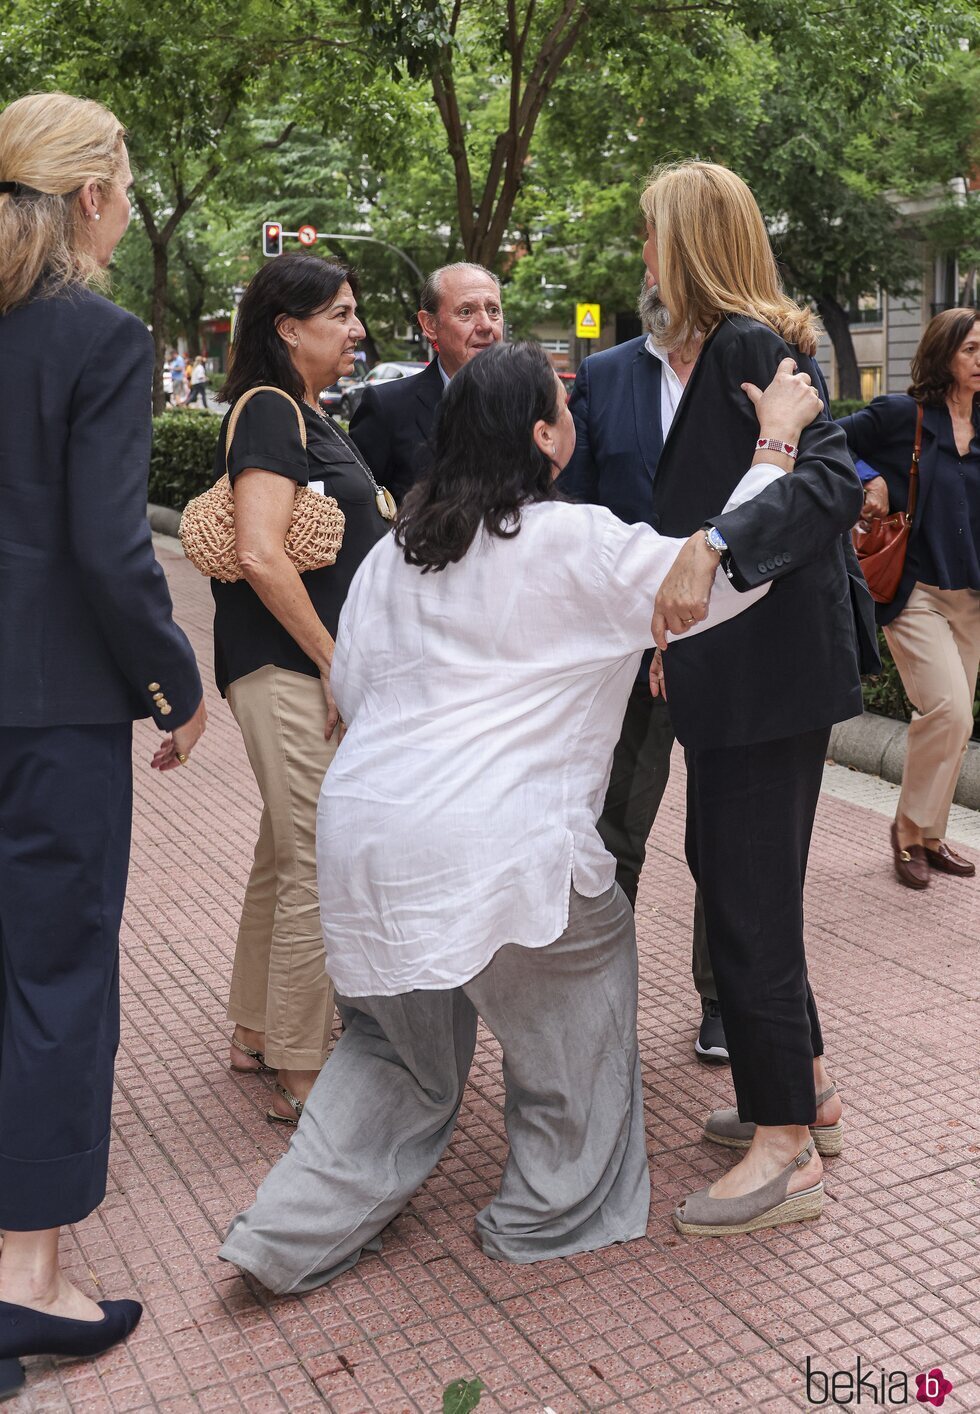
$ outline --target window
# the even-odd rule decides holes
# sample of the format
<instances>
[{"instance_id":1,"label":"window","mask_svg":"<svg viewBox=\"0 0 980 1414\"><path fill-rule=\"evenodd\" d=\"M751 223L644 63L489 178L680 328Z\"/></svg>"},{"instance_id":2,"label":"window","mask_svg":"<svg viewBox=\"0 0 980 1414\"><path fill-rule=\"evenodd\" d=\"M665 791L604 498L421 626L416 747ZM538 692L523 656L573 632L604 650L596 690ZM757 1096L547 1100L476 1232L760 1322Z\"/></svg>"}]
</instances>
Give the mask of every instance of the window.
<instances>
[{"instance_id":1,"label":"window","mask_svg":"<svg viewBox=\"0 0 980 1414\"><path fill-rule=\"evenodd\" d=\"M873 398L880 395L882 382L882 365L867 365L859 367L861 394L862 399L866 402L870 402Z\"/></svg>"},{"instance_id":2,"label":"window","mask_svg":"<svg viewBox=\"0 0 980 1414\"><path fill-rule=\"evenodd\" d=\"M553 354L567 354L569 351L569 341L566 339L544 339L539 341L541 347L546 353Z\"/></svg>"},{"instance_id":3,"label":"window","mask_svg":"<svg viewBox=\"0 0 980 1414\"><path fill-rule=\"evenodd\" d=\"M855 306L848 310L848 319L851 324L880 324L882 320L882 309L881 292L880 290L859 296Z\"/></svg>"}]
</instances>

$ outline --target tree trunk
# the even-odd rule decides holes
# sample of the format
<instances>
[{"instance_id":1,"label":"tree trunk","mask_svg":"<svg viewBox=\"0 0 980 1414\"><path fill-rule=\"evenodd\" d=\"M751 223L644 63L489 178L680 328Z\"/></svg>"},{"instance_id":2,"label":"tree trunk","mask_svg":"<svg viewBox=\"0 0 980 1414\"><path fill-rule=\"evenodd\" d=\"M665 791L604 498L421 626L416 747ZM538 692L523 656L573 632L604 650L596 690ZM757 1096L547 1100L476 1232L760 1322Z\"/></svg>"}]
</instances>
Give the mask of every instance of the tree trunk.
<instances>
[{"instance_id":1,"label":"tree trunk","mask_svg":"<svg viewBox=\"0 0 980 1414\"><path fill-rule=\"evenodd\" d=\"M860 376L847 312L837 300L827 295L816 295L816 301L818 310L834 349L836 357L838 377L838 397L844 399L861 399Z\"/></svg>"},{"instance_id":2,"label":"tree trunk","mask_svg":"<svg viewBox=\"0 0 980 1414\"><path fill-rule=\"evenodd\" d=\"M168 272L168 242L157 239L152 241L153 277L151 304L151 320L155 354L152 393L152 408L154 416L164 412L165 402L163 387L163 363L165 358L167 330L166 325L168 301L167 296Z\"/></svg>"}]
</instances>

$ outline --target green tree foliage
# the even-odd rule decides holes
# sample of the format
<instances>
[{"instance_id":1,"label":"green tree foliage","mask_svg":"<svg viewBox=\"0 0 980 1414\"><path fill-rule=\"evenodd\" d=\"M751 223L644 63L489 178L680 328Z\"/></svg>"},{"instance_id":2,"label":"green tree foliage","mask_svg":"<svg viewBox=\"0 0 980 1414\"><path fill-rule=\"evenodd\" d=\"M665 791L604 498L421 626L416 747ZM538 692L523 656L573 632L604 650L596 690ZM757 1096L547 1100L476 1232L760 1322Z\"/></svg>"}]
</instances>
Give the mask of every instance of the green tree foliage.
<instances>
[{"instance_id":1,"label":"green tree foliage","mask_svg":"<svg viewBox=\"0 0 980 1414\"><path fill-rule=\"evenodd\" d=\"M230 306L231 288L257 269L259 223L272 218L389 241L423 269L460 257L495 265L506 280L510 320L523 330L550 314L567 322L573 298L595 298L611 309L632 307L640 277L637 198L645 173L664 159L695 155L727 163L746 176L763 205L789 282L819 306L837 347L844 392L856 392L846 308L877 285L897 292L911 278L916 257L892 195L938 189L976 164L977 56L958 47L978 34L975 0L854 0L846 6L789 8L779 0L661 0L642 6L610 0L199 0L191 17L120 0L11 0L0 26L0 97L56 85L109 102L130 131L139 220L117 253L117 295L152 323L160 353L172 329L193 337L202 312ZM334 248L363 269L363 306L376 350L402 355L419 288L410 266L386 247L347 239ZM938 205L927 235L962 250L978 250L977 203L961 182Z\"/></svg>"}]
</instances>

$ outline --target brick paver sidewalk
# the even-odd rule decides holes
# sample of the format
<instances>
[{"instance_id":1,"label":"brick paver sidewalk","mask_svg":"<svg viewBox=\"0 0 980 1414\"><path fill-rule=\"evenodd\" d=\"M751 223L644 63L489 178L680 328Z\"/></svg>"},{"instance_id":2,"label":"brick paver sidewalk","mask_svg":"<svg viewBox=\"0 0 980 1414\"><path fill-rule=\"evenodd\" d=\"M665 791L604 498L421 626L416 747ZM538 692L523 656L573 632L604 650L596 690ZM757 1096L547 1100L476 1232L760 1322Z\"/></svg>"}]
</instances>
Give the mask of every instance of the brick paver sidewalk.
<instances>
[{"instance_id":1,"label":"brick paver sidewalk","mask_svg":"<svg viewBox=\"0 0 980 1414\"><path fill-rule=\"evenodd\" d=\"M846 1103L845 1155L827 1163L828 1202L821 1222L723 1241L679 1239L668 1218L678 1198L720 1175L731 1156L698 1138L706 1111L731 1099L728 1071L700 1066L691 1049L697 1006L689 974L692 885L682 858L683 764L679 756L651 848L638 906L641 979L640 1028L654 1203L646 1239L580 1258L519 1267L487 1261L473 1242L472 1216L491 1196L505 1155L498 1054L484 1034L453 1143L437 1172L385 1236L385 1250L315 1294L296 1300L257 1295L215 1255L221 1233L287 1142L264 1118L270 1084L228 1073L225 1007L237 918L257 822L257 794L229 710L209 688L210 731L189 768L160 780L147 769L156 732L146 722L136 727L137 797L132 875L123 936L123 1019L109 1193L102 1209L65 1239L71 1275L108 1296L141 1295L147 1312L130 1343L93 1363L28 1361L28 1392L9 1407L14 1411L233 1410L440 1411L443 1387L460 1375L485 1381L482 1411L805 1409L807 1356L819 1372L860 1372L896 1396L903 1374L916 1405L915 1374L939 1365L952 1383L948 1410L980 1410L980 1261L977 1098L979 884L937 877L925 897L903 890L892 880L883 817L825 796L819 812L807 894L809 956L832 1064ZM209 683L211 599L205 582L179 557L161 549L181 620L190 631ZM827 1392L817 1377L810 1397Z\"/></svg>"}]
</instances>

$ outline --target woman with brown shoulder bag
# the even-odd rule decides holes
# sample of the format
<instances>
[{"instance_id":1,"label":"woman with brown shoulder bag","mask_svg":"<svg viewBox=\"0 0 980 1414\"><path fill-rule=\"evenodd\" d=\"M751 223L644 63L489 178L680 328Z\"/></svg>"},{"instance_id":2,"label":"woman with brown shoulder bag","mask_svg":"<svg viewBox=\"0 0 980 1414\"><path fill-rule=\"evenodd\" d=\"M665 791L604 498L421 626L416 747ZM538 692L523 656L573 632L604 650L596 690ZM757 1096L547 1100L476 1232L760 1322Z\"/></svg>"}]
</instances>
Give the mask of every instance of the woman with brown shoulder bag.
<instances>
[{"instance_id":1,"label":"woman with brown shoulder bag","mask_svg":"<svg viewBox=\"0 0 980 1414\"><path fill-rule=\"evenodd\" d=\"M885 395L841 422L853 454L879 474L865 482L864 523L872 525L895 511L912 511L896 588L882 585L876 614L914 710L909 729L901 795L891 835L896 875L903 885L920 890L928 887L933 870L957 877L973 877L976 866L952 850L944 839L953 794L974 724L973 710L980 648L980 311L956 307L936 315L926 329L913 360L908 395ZM876 592L873 564L868 571L872 592Z\"/></svg>"}]
</instances>

